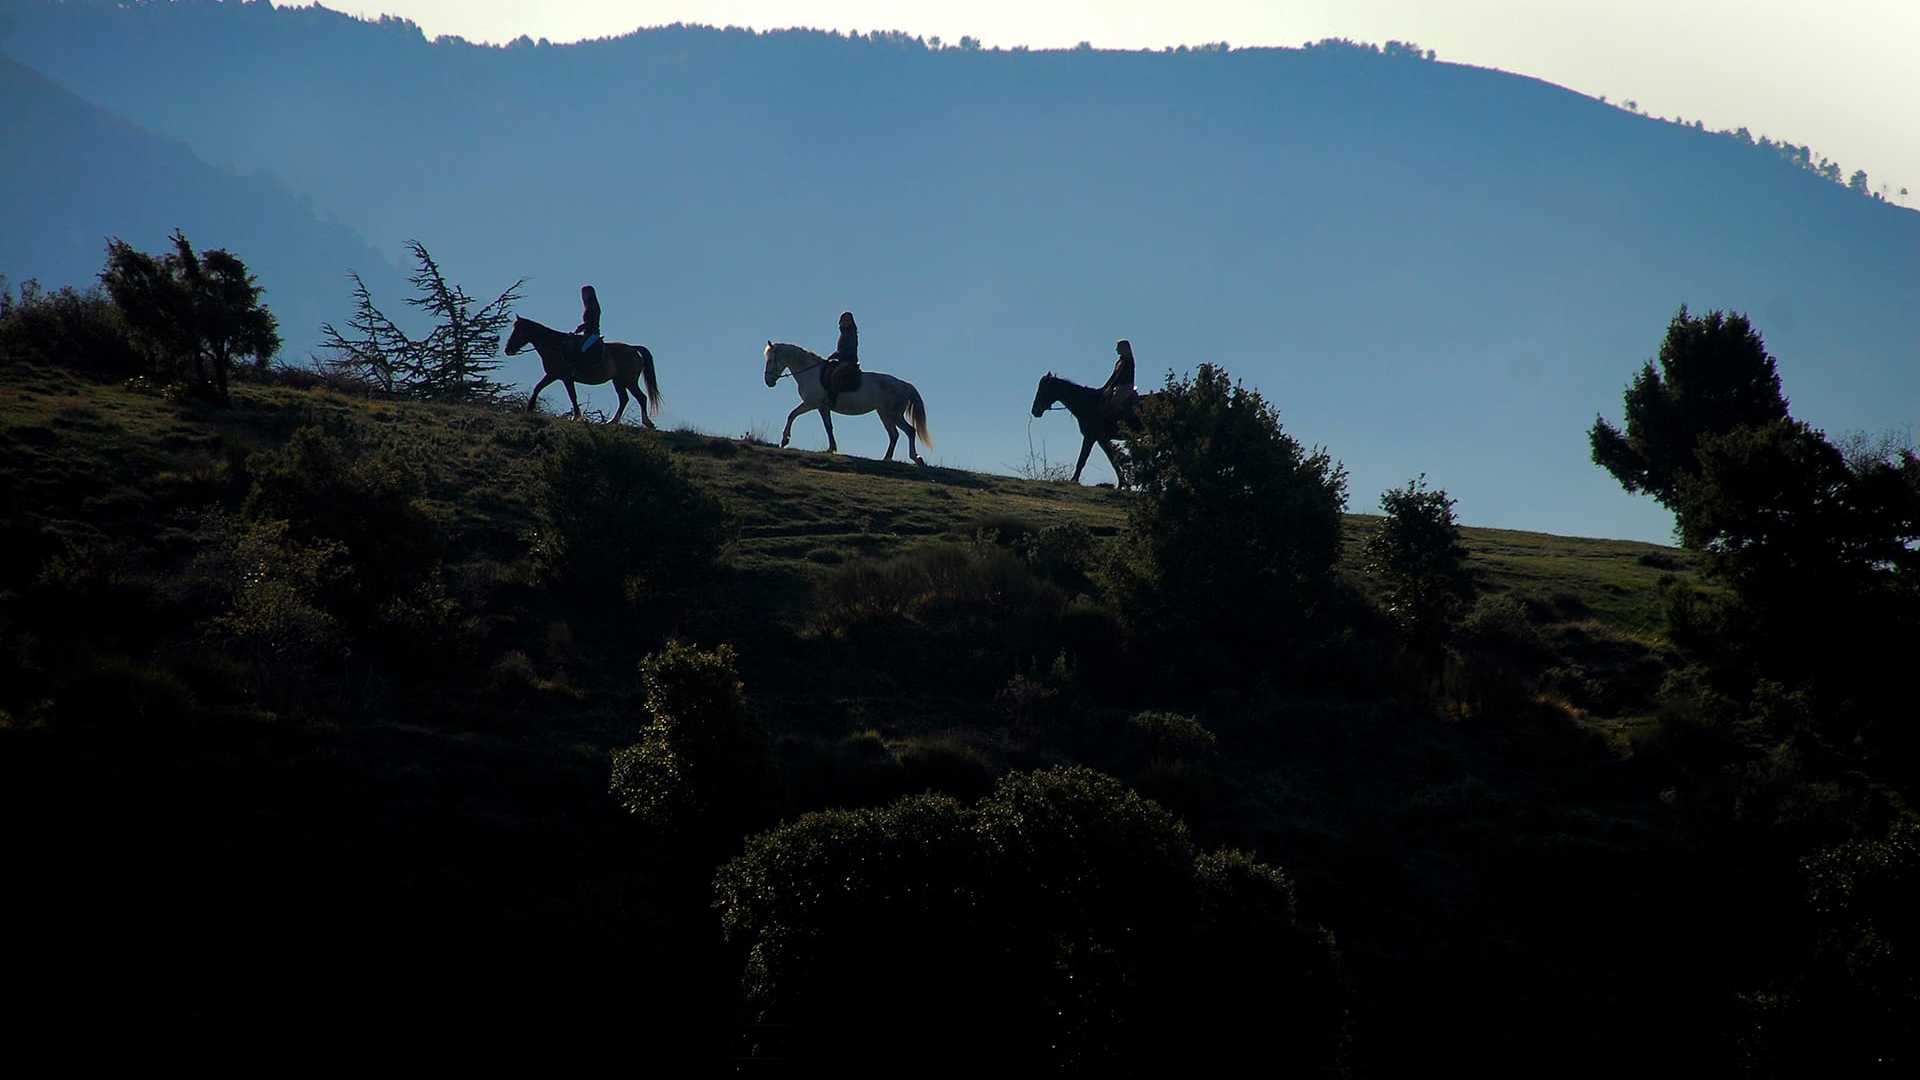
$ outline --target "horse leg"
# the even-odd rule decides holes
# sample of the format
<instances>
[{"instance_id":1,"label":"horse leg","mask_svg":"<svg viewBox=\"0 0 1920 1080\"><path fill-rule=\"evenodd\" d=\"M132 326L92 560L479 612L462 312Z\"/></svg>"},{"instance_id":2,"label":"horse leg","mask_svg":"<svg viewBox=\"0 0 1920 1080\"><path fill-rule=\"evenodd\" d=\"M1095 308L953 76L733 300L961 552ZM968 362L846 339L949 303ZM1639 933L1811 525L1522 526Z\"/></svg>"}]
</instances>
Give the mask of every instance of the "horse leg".
<instances>
[{"instance_id":1,"label":"horse leg","mask_svg":"<svg viewBox=\"0 0 1920 1080\"><path fill-rule=\"evenodd\" d=\"M649 415L649 399L645 393L640 390L637 379L629 386L629 391L638 403L641 413L643 428L650 430L656 429L656 425Z\"/></svg>"},{"instance_id":2,"label":"horse leg","mask_svg":"<svg viewBox=\"0 0 1920 1080\"><path fill-rule=\"evenodd\" d=\"M1102 438L1099 443L1115 473L1116 481L1116 489L1123 490L1127 489L1128 483L1120 458L1110 440Z\"/></svg>"},{"instance_id":3,"label":"horse leg","mask_svg":"<svg viewBox=\"0 0 1920 1080\"><path fill-rule=\"evenodd\" d=\"M1095 441L1092 437L1084 437L1082 450L1079 455L1075 470L1072 477L1072 482L1076 484L1080 483L1081 475Z\"/></svg>"},{"instance_id":4,"label":"horse leg","mask_svg":"<svg viewBox=\"0 0 1920 1080\"><path fill-rule=\"evenodd\" d=\"M815 407L810 403L804 401L789 413L779 445L782 448L788 447L790 441L792 424L797 417Z\"/></svg>"},{"instance_id":5,"label":"horse leg","mask_svg":"<svg viewBox=\"0 0 1920 1080\"><path fill-rule=\"evenodd\" d=\"M918 453L916 446L916 431L910 423L903 417L900 422L902 428L906 431L909 448L909 457L917 464L925 466L926 462Z\"/></svg>"},{"instance_id":6,"label":"horse leg","mask_svg":"<svg viewBox=\"0 0 1920 1080\"><path fill-rule=\"evenodd\" d=\"M530 396L527 406L527 411L532 412L535 408L540 393L558 377L551 374L547 374L537 383Z\"/></svg>"},{"instance_id":7,"label":"horse leg","mask_svg":"<svg viewBox=\"0 0 1920 1080\"><path fill-rule=\"evenodd\" d=\"M828 439L827 453L837 453L837 444L831 419L831 410L823 404L818 407Z\"/></svg>"},{"instance_id":8,"label":"horse leg","mask_svg":"<svg viewBox=\"0 0 1920 1080\"><path fill-rule=\"evenodd\" d=\"M562 379L563 383L572 406L572 418L576 420L584 419L577 397L573 379Z\"/></svg>"},{"instance_id":9,"label":"horse leg","mask_svg":"<svg viewBox=\"0 0 1920 1080\"><path fill-rule=\"evenodd\" d=\"M617 410L609 423L617 424L621 419L628 404L629 396L626 388L616 380L614 384L619 403Z\"/></svg>"},{"instance_id":10,"label":"horse leg","mask_svg":"<svg viewBox=\"0 0 1920 1080\"><path fill-rule=\"evenodd\" d=\"M889 444L883 457L884 461L892 461L899 435L898 428L894 420L888 417L884 411L876 410L877 414L881 420L889 438Z\"/></svg>"}]
</instances>

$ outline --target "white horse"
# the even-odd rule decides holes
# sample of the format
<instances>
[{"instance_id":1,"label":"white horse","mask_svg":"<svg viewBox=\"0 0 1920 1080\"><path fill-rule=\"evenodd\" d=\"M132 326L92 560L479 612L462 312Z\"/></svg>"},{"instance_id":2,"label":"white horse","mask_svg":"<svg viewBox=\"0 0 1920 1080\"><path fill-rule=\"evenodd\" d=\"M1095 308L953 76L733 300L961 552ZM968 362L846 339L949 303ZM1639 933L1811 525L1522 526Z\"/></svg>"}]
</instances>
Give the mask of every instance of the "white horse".
<instances>
[{"instance_id":1,"label":"white horse","mask_svg":"<svg viewBox=\"0 0 1920 1080\"><path fill-rule=\"evenodd\" d=\"M863 370L857 388L837 394L832 412L854 416L877 411L890 439L884 460L892 460L900 430L907 433L910 459L921 465L926 464L915 448L915 439L932 446L924 402L914 385L888 374ZM802 402L788 416L779 446L787 447L795 418L809 410L819 411L829 440L828 452L838 452L822 379L826 359L799 345L768 341L765 350L765 384L772 389L785 372L791 375Z\"/></svg>"}]
</instances>

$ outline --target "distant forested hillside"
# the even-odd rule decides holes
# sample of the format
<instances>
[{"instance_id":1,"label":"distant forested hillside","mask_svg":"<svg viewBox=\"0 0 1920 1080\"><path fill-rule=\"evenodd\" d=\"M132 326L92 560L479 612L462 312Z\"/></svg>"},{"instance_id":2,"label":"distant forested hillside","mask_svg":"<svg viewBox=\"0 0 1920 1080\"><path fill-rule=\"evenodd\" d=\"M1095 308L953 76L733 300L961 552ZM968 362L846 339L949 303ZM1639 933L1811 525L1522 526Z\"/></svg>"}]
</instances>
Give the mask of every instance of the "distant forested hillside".
<instances>
[{"instance_id":1,"label":"distant forested hillside","mask_svg":"<svg viewBox=\"0 0 1920 1080\"><path fill-rule=\"evenodd\" d=\"M304 360L324 321L341 319L339 299L348 287L346 269L356 269L374 288L398 289L400 278L389 262L348 226L316 216L311 200L264 173L242 174L206 163L183 145L155 135L81 100L31 69L0 56L0 142L6 146L7 164L0 172L0 204L8 208L0 237L0 271L16 286L31 278L50 288L90 285L102 267L108 237L116 235L141 248L159 248L173 229L180 228L203 247L244 251L281 323L288 359Z\"/></svg>"},{"instance_id":2,"label":"distant forested hillside","mask_svg":"<svg viewBox=\"0 0 1920 1080\"><path fill-rule=\"evenodd\" d=\"M868 365L909 375L928 396L945 462L995 468L1026 455L1024 403L1047 368L1090 381L1104 375L1116 336L1135 342L1144 380L1220 361L1270 394L1302 437L1327 444L1352 469L1356 490L1377 491L1422 469L1444 480L1470 522L1664 539L1669 515L1626 495L1591 468L1581 431L1653 344L1646 334L1682 304L1749 311L1796 389L1795 414L1836 432L1910 426L1920 401L1920 215L1855 194L1747 141L1656 121L1527 77L1348 47L1147 53L936 50L905 36L667 28L560 48L523 40L503 49L424 37L411 23L359 21L321 8L180 4L25 4L0 47L78 94L230 167L265 170L387 252L416 236L478 292L530 277L526 314L571 326L582 281L598 285L610 335L651 345L679 418L722 432L778 421L792 400L759 387L759 346L771 336L827 347L841 308L860 313ZM345 270L347 255L312 252L316 281ZM1041 421L1032 430L1058 454L1072 434ZM345 314L346 290L297 302ZM287 253L249 244L264 268Z\"/></svg>"}]
</instances>

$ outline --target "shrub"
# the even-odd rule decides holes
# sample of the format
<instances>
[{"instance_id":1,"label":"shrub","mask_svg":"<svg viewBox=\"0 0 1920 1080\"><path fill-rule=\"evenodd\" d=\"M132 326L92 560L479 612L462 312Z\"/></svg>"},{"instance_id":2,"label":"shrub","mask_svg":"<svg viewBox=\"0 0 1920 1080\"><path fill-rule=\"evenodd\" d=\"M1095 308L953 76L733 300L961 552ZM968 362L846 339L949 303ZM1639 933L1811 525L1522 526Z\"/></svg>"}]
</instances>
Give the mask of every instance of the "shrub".
<instances>
[{"instance_id":1,"label":"shrub","mask_svg":"<svg viewBox=\"0 0 1920 1080\"><path fill-rule=\"evenodd\" d=\"M843 627L866 622L900 620L940 623L963 617L996 619L1057 616L1067 599L1056 587L1038 579L1019 557L1000 547L948 543L924 546L886 560L864 560L847 565L829 576L821 587L821 618L828 626Z\"/></svg>"},{"instance_id":2,"label":"shrub","mask_svg":"<svg viewBox=\"0 0 1920 1080\"><path fill-rule=\"evenodd\" d=\"M1170 712L1148 711L1135 714L1127 722L1128 737L1143 751L1145 757L1173 760L1208 758L1215 752L1218 743L1215 735L1192 717Z\"/></svg>"},{"instance_id":3,"label":"shrub","mask_svg":"<svg viewBox=\"0 0 1920 1080\"><path fill-rule=\"evenodd\" d=\"M1315 632L1314 612L1333 589L1341 539L1340 513L1346 499L1346 473L1323 451L1308 452L1282 430L1276 411L1258 393L1233 383L1225 370L1204 363L1191 379L1169 378L1166 388L1143 402L1141 430L1131 446L1138 489L1111 573L1122 615L1152 650L1158 666L1210 681L1242 679L1250 671L1268 668Z\"/></svg>"},{"instance_id":4,"label":"shrub","mask_svg":"<svg viewBox=\"0 0 1920 1080\"><path fill-rule=\"evenodd\" d=\"M714 882L722 932L746 954L741 987L752 1015L791 1035L781 1042L751 1044L749 1052L776 1059L873 1067L924 1058L934 1046L970 1056L968 1040L928 1043L931 1029L946 1029L978 1009L976 973L982 962L974 893L977 840L966 827L969 813L949 796L917 794L883 808L810 813L748 840L744 853L721 868Z\"/></svg>"},{"instance_id":5,"label":"shrub","mask_svg":"<svg viewBox=\"0 0 1920 1080\"><path fill-rule=\"evenodd\" d=\"M346 657L346 638L333 615L323 608L324 597L338 592L338 585L350 572L346 549L337 543L322 539L306 545L290 537L287 523L278 520L252 523L231 534L232 547L222 560L232 567L234 589L229 609L212 622L213 629L256 665L262 688L273 687L279 695L293 696L314 671Z\"/></svg>"},{"instance_id":6,"label":"shrub","mask_svg":"<svg viewBox=\"0 0 1920 1080\"><path fill-rule=\"evenodd\" d=\"M190 688L171 672L118 657L104 657L88 665L84 672L55 693L55 715L58 726L63 730L88 733L102 739L152 745L163 744L179 736L198 709L197 700Z\"/></svg>"},{"instance_id":7,"label":"shrub","mask_svg":"<svg viewBox=\"0 0 1920 1080\"><path fill-rule=\"evenodd\" d=\"M1035 533L1027 534L1015 542L1015 549L1037 575L1057 585L1070 596L1092 593L1093 585L1090 575L1094 560L1094 541L1091 532L1083 525L1069 522L1046 526Z\"/></svg>"},{"instance_id":8,"label":"shrub","mask_svg":"<svg viewBox=\"0 0 1920 1080\"><path fill-rule=\"evenodd\" d=\"M1383 493L1379 502L1385 518L1364 544L1365 567L1382 583L1386 611L1403 633L1420 645L1436 647L1462 603L1471 595L1471 580L1465 566L1466 553L1454 515L1454 501L1442 490L1426 489L1424 475Z\"/></svg>"},{"instance_id":9,"label":"shrub","mask_svg":"<svg viewBox=\"0 0 1920 1080\"><path fill-rule=\"evenodd\" d=\"M544 525L535 548L560 581L581 590L620 594L634 602L650 595L696 588L710 577L736 533L736 520L720 500L690 479L653 437L595 426L565 427L543 468L542 506Z\"/></svg>"},{"instance_id":10,"label":"shrub","mask_svg":"<svg viewBox=\"0 0 1920 1080\"><path fill-rule=\"evenodd\" d=\"M981 750L957 734L943 733L930 735L917 735L893 744L890 748L901 769L901 781L905 790L914 792L931 791L962 797L977 797L992 787L995 769Z\"/></svg>"},{"instance_id":11,"label":"shrub","mask_svg":"<svg viewBox=\"0 0 1920 1080\"><path fill-rule=\"evenodd\" d=\"M676 641L640 663L650 721L636 743L614 752L611 788L620 805L661 835L681 834L696 847L729 844L747 830L765 823L774 805L776 782L767 733L748 711L731 646L706 651Z\"/></svg>"},{"instance_id":12,"label":"shrub","mask_svg":"<svg viewBox=\"0 0 1920 1080\"><path fill-rule=\"evenodd\" d=\"M53 366L100 378L123 378L148 374L152 368L134 345L123 317L110 300L96 288L80 292L68 286L47 294L32 280L22 283L17 298L7 295L4 280L0 280L0 358L11 363L30 363Z\"/></svg>"},{"instance_id":13,"label":"shrub","mask_svg":"<svg viewBox=\"0 0 1920 1080\"><path fill-rule=\"evenodd\" d=\"M393 448L366 451L311 425L296 430L283 448L254 454L246 462L253 482L242 509L257 520L284 520L292 537L306 543L335 542L351 554L357 585L376 598L411 589L438 557L442 541L434 522L416 504L425 487L420 471Z\"/></svg>"},{"instance_id":14,"label":"shrub","mask_svg":"<svg viewBox=\"0 0 1920 1080\"><path fill-rule=\"evenodd\" d=\"M944 796L918 795L878 809L813 813L750 840L743 854L719 870L715 888L724 932L744 953L743 989L762 1030L786 1037L751 1049L798 1064L861 1070L937 1053L944 1069L1020 1061L1076 1070L1171 1069L1194 1059L1221 1064L1272 1056L1275 1024L1286 1032L1289 1060L1309 1072L1336 1064L1344 998L1325 934L1299 922L1285 877L1240 852L1199 856L1178 819L1113 779L1082 767L1010 774L970 809Z\"/></svg>"}]
</instances>

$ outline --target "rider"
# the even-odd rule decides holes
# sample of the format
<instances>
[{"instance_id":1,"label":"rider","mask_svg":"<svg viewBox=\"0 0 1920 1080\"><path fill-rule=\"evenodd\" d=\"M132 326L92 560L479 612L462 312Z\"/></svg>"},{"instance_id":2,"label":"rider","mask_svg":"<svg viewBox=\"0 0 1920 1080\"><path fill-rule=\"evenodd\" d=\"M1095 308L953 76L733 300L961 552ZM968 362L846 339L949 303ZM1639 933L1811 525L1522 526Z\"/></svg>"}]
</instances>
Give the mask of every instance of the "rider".
<instances>
[{"instance_id":1,"label":"rider","mask_svg":"<svg viewBox=\"0 0 1920 1080\"><path fill-rule=\"evenodd\" d=\"M858 331L853 314L845 310L838 318L839 336L837 348L828 358L826 366L822 374L822 382L825 390L827 409L832 409L842 386L851 385L859 376L858 347Z\"/></svg>"},{"instance_id":2,"label":"rider","mask_svg":"<svg viewBox=\"0 0 1920 1080\"><path fill-rule=\"evenodd\" d=\"M575 333L582 336L580 351L583 358L592 354L592 350L601 344L601 310L594 287L589 284L583 284L581 291L583 310L582 320Z\"/></svg>"},{"instance_id":3,"label":"rider","mask_svg":"<svg viewBox=\"0 0 1920 1080\"><path fill-rule=\"evenodd\" d=\"M1116 341L1117 358L1112 373L1102 388L1102 408L1109 418L1116 420L1122 415L1128 402L1135 394L1135 362L1130 341L1123 339Z\"/></svg>"}]
</instances>

